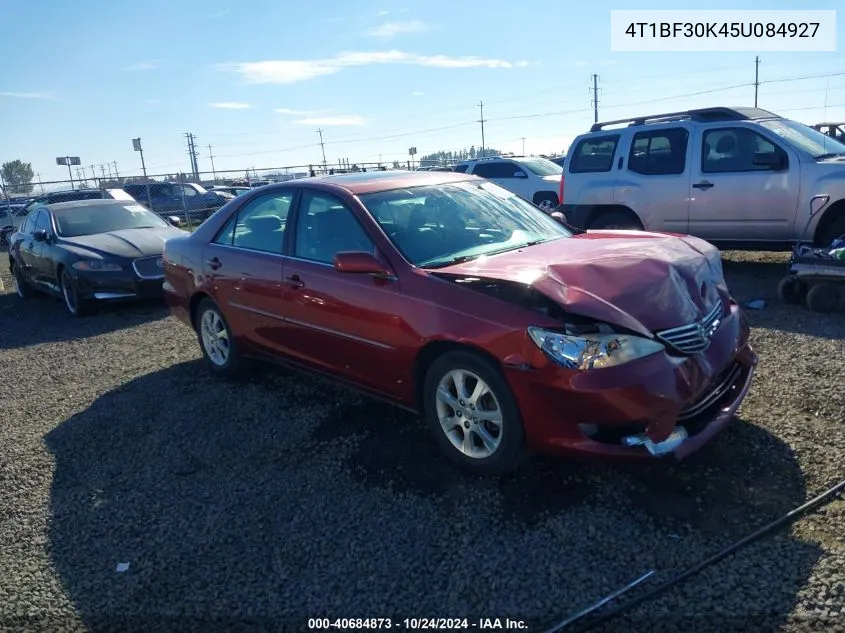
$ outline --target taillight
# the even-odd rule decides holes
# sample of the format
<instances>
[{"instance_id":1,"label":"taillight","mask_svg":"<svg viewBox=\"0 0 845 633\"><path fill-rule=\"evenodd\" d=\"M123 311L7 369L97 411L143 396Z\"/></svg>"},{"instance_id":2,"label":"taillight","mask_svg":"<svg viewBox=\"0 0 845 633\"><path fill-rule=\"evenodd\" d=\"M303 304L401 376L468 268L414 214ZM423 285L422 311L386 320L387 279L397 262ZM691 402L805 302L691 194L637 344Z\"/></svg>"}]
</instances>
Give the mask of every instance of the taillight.
<instances>
[{"instance_id":1,"label":"taillight","mask_svg":"<svg viewBox=\"0 0 845 633\"><path fill-rule=\"evenodd\" d=\"M562 173L561 176L559 188L559 204L563 204L564 200L564 177Z\"/></svg>"}]
</instances>

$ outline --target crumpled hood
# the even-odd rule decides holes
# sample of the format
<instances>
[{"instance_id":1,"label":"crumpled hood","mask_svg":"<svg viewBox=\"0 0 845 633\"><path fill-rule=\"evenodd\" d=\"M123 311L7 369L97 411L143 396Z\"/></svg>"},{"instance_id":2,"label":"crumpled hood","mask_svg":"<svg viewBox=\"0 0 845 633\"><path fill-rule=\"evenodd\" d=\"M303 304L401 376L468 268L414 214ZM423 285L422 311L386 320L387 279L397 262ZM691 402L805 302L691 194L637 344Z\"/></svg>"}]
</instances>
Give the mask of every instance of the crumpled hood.
<instances>
[{"instance_id":1,"label":"crumpled hood","mask_svg":"<svg viewBox=\"0 0 845 633\"><path fill-rule=\"evenodd\" d=\"M70 247L78 252L86 252L104 258L114 257L131 259L142 257L162 254L165 241L171 238L186 234L175 227L156 227L121 230L105 233L68 238L61 238L63 244Z\"/></svg>"},{"instance_id":2,"label":"crumpled hood","mask_svg":"<svg viewBox=\"0 0 845 633\"><path fill-rule=\"evenodd\" d=\"M719 250L700 238L634 231L591 231L586 233L437 270L442 273L506 280L530 285L572 313L619 325L643 334L684 325L702 318L716 302L727 297Z\"/></svg>"}]
</instances>

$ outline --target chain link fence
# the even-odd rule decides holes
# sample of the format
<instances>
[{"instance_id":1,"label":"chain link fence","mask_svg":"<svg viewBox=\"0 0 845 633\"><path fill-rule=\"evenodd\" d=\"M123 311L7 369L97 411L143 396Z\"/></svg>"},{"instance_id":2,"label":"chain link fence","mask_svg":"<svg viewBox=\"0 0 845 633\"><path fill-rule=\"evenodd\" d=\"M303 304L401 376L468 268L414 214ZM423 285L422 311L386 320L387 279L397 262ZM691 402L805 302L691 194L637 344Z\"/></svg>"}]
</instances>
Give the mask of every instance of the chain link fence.
<instances>
[{"instance_id":1,"label":"chain link fence","mask_svg":"<svg viewBox=\"0 0 845 633\"><path fill-rule=\"evenodd\" d=\"M38 182L24 187L7 187L0 196L0 229L19 226L23 219L36 204L48 204L72 200L106 198L135 200L158 214L177 219L192 228L203 221L233 197L255 187L297 179L334 174L407 169L450 168L444 164L426 164L392 161L388 163L352 163L316 164L275 167L154 174L124 176L87 174L85 169L78 168L76 179Z\"/></svg>"}]
</instances>

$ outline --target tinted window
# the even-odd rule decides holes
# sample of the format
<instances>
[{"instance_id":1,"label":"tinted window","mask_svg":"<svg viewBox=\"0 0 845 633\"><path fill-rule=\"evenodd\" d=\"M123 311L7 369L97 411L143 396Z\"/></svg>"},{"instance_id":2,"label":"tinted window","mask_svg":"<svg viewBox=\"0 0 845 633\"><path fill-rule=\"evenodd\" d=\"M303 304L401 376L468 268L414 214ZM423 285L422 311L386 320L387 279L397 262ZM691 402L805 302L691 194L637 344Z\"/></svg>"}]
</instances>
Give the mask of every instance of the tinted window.
<instances>
[{"instance_id":1,"label":"tinted window","mask_svg":"<svg viewBox=\"0 0 845 633\"><path fill-rule=\"evenodd\" d=\"M788 158L784 151L766 138L750 129L737 127L708 130L704 133L702 153L702 173L713 173L763 171L769 171L771 162L780 158L787 167Z\"/></svg>"},{"instance_id":2,"label":"tinted window","mask_svg":"<svg viewBox=\"0 0 845 633\"><path fill-rule=\"evenodd\" d=\"M288 216L293 194L288 191L260 197L251 201L238 212L237 219L234 225L232 243L236 247L270 253L281 254L284 240L284 232Z\"/></svg>"},{"instance_id":3,"label":"tinted window","mask_svg":"<svg viewBox=\"0 0 845 633\"><path fill-rule=\"evenodd\" d=\"M360 251L375 252L375 246L350 209L334 198L325 194L306 192L303 196L296 228L295 255L301 258L331 264L336 253L344 251Z\"/></svg>"},{"instance_id":4,"label":"tinted window","mask_svg":"<svg viewBox=\"0 0 845 633\"><path fill-rule=\"evenodd\" d=\"M155 228L170 227L167 223L158 216L140 205L114 201L114 203L99 205L80 205L53 211L57 234L62 237L74 237L104 233L114 231L147 228Z\"/></svg>"},{"instance_id":5,"label":"tinted window","mask_svg":"<svg viewBox=\"0 0 845 633\"><path fill-rule=\"evenodd\" d=\"M514 178L516 172L520 172L524 174L525 170L513 163L509 162L500 162L487 162L477 163L473 171L474 175L485 178L501 179Z\"/></svg>"},{"instance_id":6,"label":"tinted window","mask_svg":"<svg viewBox=\"0 0 845 633\"><path fill-rule=\"evenodd\" d=\"M464 164L462 165L458 165L453 168L453 171L461 173L466 173L468 168L468 164Z\"/></svg>"},{"instance_id":7,"label":"tinted window","mask_svg":"<svg viewBox=\"0 0 845 633\"><path fill-rule=\"evenodd\" d=\"M34 231L44 230L49 231L51 227L50 226L50 218L49 213L45 210L40 210L35 218Z\"/></svg>"},{"instance_id":8,"label":"tinted window","mask_svg":"<svg viewBox=\"0 0 845 633\"><path fill-rule=\"evenodd\" d=\"M620 135L611 135L607 136L585 138L579 142L572 153L569 168L569 173L607 172L611 169L618 141Z\"/></svg>"},{"instance_id":9,"label":"tinted window","mask_svg":"<svg viewBox=\"0 0 845 633\"><path fill-rule=\"evenodd\" d=\"M550 160L541 158L534 158L530 159L525 159L520 161L520 165L537 175L542 177L545 176L559 175L563 172L561 166Z\"/></svg>"},{"instance_id":10,"label":"tinted window","mask_svg":"<svg viewBox=\"0 0 845 633\"><path fill-rule=\"evenodd\" d=\"M628 170L646 175L681 174L685 171L685 162L688 140L688 131L683 128L676 128L656 131L637 133L634 137L628 161Z\"/></svg>"},{"instance_id":11,"label":"tinted window","mask_svg":"<svg viewBox=\"0 0 845 633\"><path fill-rule=\"evenodd\" d=\"M27 217L21 226L20 230L22 233L31 234L35 223L35 218L38 213L37 211L27 216Z\"/></svg>"}]
</instances>

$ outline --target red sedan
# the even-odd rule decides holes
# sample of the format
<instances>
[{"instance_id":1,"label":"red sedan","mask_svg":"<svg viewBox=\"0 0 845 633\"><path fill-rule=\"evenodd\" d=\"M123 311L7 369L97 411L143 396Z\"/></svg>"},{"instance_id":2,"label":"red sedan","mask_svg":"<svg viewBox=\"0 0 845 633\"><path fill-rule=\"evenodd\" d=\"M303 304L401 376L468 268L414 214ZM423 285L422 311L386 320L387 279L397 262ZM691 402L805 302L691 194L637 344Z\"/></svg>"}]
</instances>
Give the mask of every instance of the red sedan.
<instances>
[{"instance_id":1,"label":"red sedan","mask_svg":"<svg viewBox=\"0 0 845 633\"><path fill-rule=\"evenodd\" d=\"M756 357L749 344L749 327L725 285L719 250L694 237L631 231L597 231L577 234L504 188L475 177L445 172L378 172L299 180L262 188L228 203L189 236L170 239L165 246L165 295L174 313L195 330L208 368L220 375L234 374L248 358L279 360L333 377L423 415L443 449L462 466L485 475L513 470L528 451L573 451L609 456L682 457L699 448L729 423L750 387Z\"/></svg>"}]
</instances>

